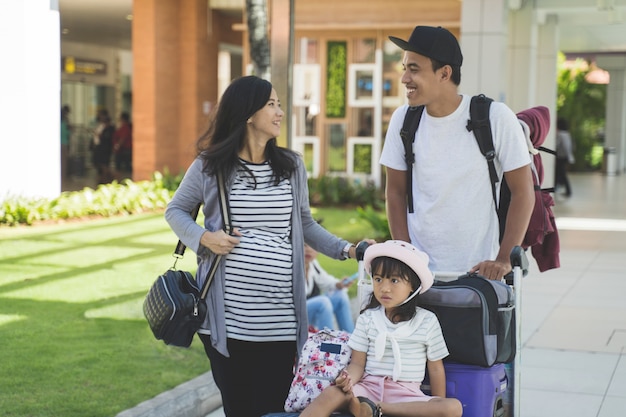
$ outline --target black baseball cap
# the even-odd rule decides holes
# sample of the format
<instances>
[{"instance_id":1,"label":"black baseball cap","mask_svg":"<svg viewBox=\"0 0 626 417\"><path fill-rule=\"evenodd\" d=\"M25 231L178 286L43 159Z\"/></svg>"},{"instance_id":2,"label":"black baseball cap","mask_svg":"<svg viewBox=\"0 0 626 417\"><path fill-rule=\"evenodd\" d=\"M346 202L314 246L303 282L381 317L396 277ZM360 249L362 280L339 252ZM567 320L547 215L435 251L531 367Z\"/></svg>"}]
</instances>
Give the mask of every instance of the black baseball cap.
<instances>
[{"instance_id":1,"label":"black baseball cap","mask_svg":"<svg viewBox=\"0 0 626 417\"><path fill-rule=\"evenodd\" d=\"M438 61L444 64L448 64L458 66L462 65L463 58L458 41L453 34L446 29L441 27L421 26L416 26L407 42L397 37L389 36L389 39L395 44L404 50L414 52Z\"/></svg>"}]
</instances>

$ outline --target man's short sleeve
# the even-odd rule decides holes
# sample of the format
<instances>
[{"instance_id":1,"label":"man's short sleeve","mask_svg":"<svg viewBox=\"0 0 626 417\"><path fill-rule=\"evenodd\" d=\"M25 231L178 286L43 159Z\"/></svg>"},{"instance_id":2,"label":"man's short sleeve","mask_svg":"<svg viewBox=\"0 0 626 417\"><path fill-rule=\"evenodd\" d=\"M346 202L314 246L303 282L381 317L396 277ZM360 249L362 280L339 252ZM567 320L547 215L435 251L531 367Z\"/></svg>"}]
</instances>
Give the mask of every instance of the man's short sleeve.
<instances>
[{"instance_id":1,"label":"man's short sleeve","mask_svg":"<svg viewBox=\"0 0 626 417\"><path fill-rule=\"evenodd\" d=\"M403 125L405 115L408 109L408 105L404 105L395 110L391 118L387 131L380 159L380 164L393 169L401 171L406 171L407 169L406 163L404 158L405 154L404 146L400 134Z\"/></svg>"},{"instance_id":2,"label":"man's short sleeve","mask_svg":"<svg viewBox=\"0 0 626 417\"><path fill-rule=\"evenodd\" d=\"M493 102L490 111L490 116L494 147L503 172L511 171L531 163L529 149L524 134L523 130L517 117L510 108L503 103L497 102Z\"/></svg>"}]
</instances>

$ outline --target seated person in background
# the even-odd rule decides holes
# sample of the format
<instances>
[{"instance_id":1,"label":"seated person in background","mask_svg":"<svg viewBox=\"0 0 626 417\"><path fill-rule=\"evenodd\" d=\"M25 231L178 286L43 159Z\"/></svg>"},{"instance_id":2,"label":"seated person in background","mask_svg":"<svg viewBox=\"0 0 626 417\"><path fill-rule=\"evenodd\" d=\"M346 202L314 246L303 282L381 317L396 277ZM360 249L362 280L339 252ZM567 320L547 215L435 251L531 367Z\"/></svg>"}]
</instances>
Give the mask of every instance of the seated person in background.
<instances>
[{"instance_id":1,"label":"seated person in background","mask_svg":"<svg viewBox=\"0 0 626 417\"><path fill-rule=\"evenodd\" d=\"M317 259L318 252L311 247L305 244L305 263L307 306L307 312L309 321L309 325L314 327L319 330L325 328L334 329L334 317L336 319L339 329L351 333L354 328L354 322L352 317L349 297L345 288L349 287L354 281L339 280L329 274L322 268Z\"/></svg>"}]
</instances>

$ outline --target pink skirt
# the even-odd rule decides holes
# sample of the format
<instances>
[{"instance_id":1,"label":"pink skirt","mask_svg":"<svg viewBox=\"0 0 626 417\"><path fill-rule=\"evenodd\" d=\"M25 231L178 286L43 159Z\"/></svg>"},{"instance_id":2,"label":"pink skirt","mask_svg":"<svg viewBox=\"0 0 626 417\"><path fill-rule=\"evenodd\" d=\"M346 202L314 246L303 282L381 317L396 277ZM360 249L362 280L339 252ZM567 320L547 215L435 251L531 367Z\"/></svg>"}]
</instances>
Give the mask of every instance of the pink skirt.
<instances>
[{"instance_id":1,"label":"pink skirt","mask_svg":"<svg viewBox=\"0 0 626 417\"><path fill-rule=\"evenodd\" d=\"M353 386L353 392L355 396L363 396L375 402L401 402L424 401L428 401L434 397L424 394L420 389L421 384L418 382L410 382L393 381L392 377L384 376L378 376L365 374L360 381Z\"/></svg>"}]
</instances>

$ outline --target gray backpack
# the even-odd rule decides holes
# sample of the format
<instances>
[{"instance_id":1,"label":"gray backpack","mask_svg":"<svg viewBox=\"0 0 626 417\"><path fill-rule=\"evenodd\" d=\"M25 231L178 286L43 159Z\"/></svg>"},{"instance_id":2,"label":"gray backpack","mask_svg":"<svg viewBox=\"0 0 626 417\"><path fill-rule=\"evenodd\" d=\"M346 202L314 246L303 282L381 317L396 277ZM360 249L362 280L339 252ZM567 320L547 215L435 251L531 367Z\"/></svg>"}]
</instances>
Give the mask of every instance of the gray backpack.
<instances>
[{"instance_id":1,"label":"gray backpack","mask_svg":"<svg viewBox=\"0 0 626 417\"><path fill-rule=\"evenodd\" d=\"M449 282L436 281L430 289L418 297L418 305L435 313L439 320L450 355L445 360L488 367L498 363L508 363L514 359L516 347L514 304L514 296L512 288L503 282L488 280L476 274L468 274Z\"/></svg>"}]
</instances>

